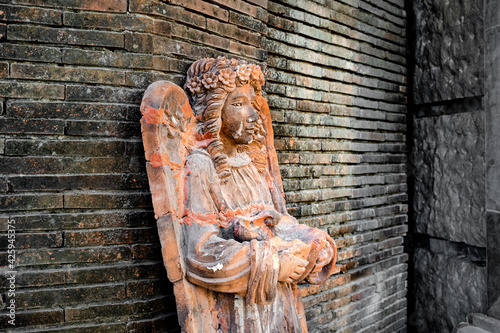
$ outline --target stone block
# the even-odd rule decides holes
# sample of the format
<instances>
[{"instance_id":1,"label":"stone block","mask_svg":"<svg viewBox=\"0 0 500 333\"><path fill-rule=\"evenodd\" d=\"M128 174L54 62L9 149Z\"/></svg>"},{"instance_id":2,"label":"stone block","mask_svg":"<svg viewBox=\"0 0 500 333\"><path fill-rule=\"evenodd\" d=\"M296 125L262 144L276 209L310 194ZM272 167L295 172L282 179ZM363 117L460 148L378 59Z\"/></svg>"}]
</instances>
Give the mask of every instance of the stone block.
<instances>
[{"instance_id":1,"label":"stone block","mask_svg":"<svg viewBox=\"0 0 500 333\"><path fill-rule=\"evenodd\" d=\"M500 301L498 301L500 298L500 230L500 212L492 211L487 211L487 256L488 260L487 264L488 272L488 305L492 307L496 301L498 310L499 309Z\"/></svg>"},{"instance_id":2,"label":"stone block","mask_svg":"<svg viewBox=\"0 0 500 333\"><path fill-rule=\"evenodd\" d=\"M486 206L488 210L500 211L500 144L500 117L498 117L500 106L500 96L498 92L500 88L500 75L496 69L500 67L500 27L498 26L487 30L485 34L486 42L486 62L487 74L485 84L487 88L485 99L486 121L486 168L487 166L486 175L486 189L487 193L486 200Z\"/></svg>"},{"instance_id":3,"label":"stone block","mask_svg":"<svg viewBox=\"0 0 500 333\"><path fill-rule=\"evenodd\" d=\"M484 200L485 202L484 112L479 110L470 112L434 117L418 118L414 119L412 162L415 186L414 210L419 213L415 216L416 231L436 237L465 243L476 246L485 247L486 243L486 232Z\"/></svg>"},{"instance_id":4,"label":"stone block","mask_svg":"<svg viewBox=\"0 0 500 333\"><path fill-rule=\"evenodd\" d=\"M474 326L482 329L488 332L494 333L495 332L500 332L500 320L496 319L480 313L476 313L469 315L469 322Z\"/></svg>"},{"instance_id":5,"label":"stone block","mask_svg":"<svg viewBox=\"0 0 500 333\"><path fill-rule=\"evenodd\" d=\"M414 251L415 275L415 292L416 302L415 307L416 315L412 316L411 324L416 327L416 332L436 333L451 332L456 325L465 320L466 316L472 312L484 312L486 308L486 268L477 265L472 262L443 254L436 254L426 249L418 248Z\"/></svg>"},{"instance_id":6,"label":"stone block","mask_svg":"<svg viewBox=\"0 0 500 333\"><path fill-rule=\"evenodd\" d=\"M484 76L484 70L483 61L484 57L483 18L483 1L468 0L464 1L460 0L443 1L437 0L416 0L412 2L415 21L415 42L416 47L414 57L415 62L414 79L414 104L437 102L481 95L483 94Z\"/></svg>"},{"instance_id":7,"label":"stone block","mask_svg":"<svg viewBox=\"0 0 500 333\"><path fill-rule=\"evenodd\" d=\"M497 299L497 300L489 310L488 308L488 315L499 320L500 320L500 298Z\"/></svg>"}]
</instances>

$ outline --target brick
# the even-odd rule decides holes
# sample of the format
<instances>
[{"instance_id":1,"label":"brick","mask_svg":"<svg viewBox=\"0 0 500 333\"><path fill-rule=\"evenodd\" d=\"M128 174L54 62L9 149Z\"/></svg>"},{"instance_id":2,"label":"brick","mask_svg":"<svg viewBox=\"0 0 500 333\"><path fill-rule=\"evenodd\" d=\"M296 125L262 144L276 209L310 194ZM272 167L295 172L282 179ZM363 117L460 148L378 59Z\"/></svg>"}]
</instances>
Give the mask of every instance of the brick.
<instances>
[{"instance_id":1,"label":"brick","mask_svg":"<svg viewBox=\"0 0 500 333\"><path fill-rule=\"evenodd\" d=\"M140 141L128 141L127 143L126 141L125 153L126 155L131 156L142 156L143 150L144 152L144 148L143 143L142 145Z\"/></svg>"},{"instance_id":2,"label":"brick","mask_svg":"<svg viewBox=\"0 0 500 333\"><path fill-rule=\"evenodd\" d=\"M149 279L159 277L166 278L165 269L160 261L159 263L149 263L133 265L111 264L113 265L108 264L105 266L96 266L89 268L82 267L71 269L67 271L67 284L73 284L84 285L88 284L105 283L129 280L131 276L137 279Z\"/></svg>"},{"instance_id":3,"label":"brick","mask_svg":"<svg viewBox=\"0 0 500 333\"><path fill-rule=\"evenodd\" d=\"M229 50L234 53L240 54L247 57L256 59L258 61L265 61L267 58L267 51L253 47L249 45L246 45L231 41L230 44Z\"/></svg>"},{"instance_id":4,"label":"brick","mask_svg":"<svg viewBox=\"0 0 500 333\"><path fill-rule=\"evenodd\" d=\"M57 48L47 47L36 45L37 46L27 45L18 45L14 44L2 43L0 46L0 59L24 60L31 61L54 62L61 62L61 50Z\"/></svg>"},{"instance_id":5,"label":"brick","mask_svg":"<svg viewBox=\"0 0 500 333\"><path fill-rule=\"evenodd\" d=\"M167 294L169 291L171 295L174 288L168 288L171 284L165 283L168 281L162 280L145 280L141 281L135 281L128 283L126 287L128 297L138 298L137 299L153 297L158 294Z\"/></svg>"},{"instance_id":6,"label":"brick","mask_svg":"<svg viewBox=\"0 0 500 333\"><path fill-rule=\"evenodd\" d=\"M38 191L88 189L117 189L121 190L134 189L144 189L148 187L147 179L143 179L142 174L139 176L135 174L127 174L125 175L62 175L52 176L48 175L38 176L25 176L19 177L13 176L9 177L9 182L11 190L15 192L24 191L30 191L34 190Z\"/></svg>"},{"instance_id":7,"label":"brick","mask_svg":"<svg viewBox=\"0 0 500 333\"><path fill-rule=\"evenodd\" d=\"M174 314L169 314L165 315L162 315L153 319L136 321L129 322L127 325L127 332L154 332L161 331L164 327L168 327L173 329L173 331L180 331L181 329L178 323L177 316Z\"/></svg>"},{"instance_id":8,"label":"brick","mask_svg":"<svg viewBox=\"0 0 500 333\"><path fill-rule=\"evenodd\" d=\"M109 246L107 247L85 248L74 249L26 250L18 251L18 266L30 266L34 265L39 266L43 265L86 263L100 263L122 261L126 261L131 259L131 249L127 246Z\"/></svg>"},{"instance_id":9,"label":"brick","mask_svg":"<svg viewBox=\"0 0 500 333\"><path fill-rule=\"evenodd\" d=\"M67 307L65 313L65 321L70 322L92 319L97 317L102 318L111 318L128 317L133 308L135 316L146 313L152 314L156 313L160 313L168 308L168 300L163 297L158 297L156 298L147 300L123 303L117 302L105 304L84 305L73 307Z\"/></svg>"},{"instance_id":10,"label":"brick","mask_svg":"<svg viewBox=\"0 0 500 333\"><path fill-rule=\"evenodd\" d=\"M48 0L50 1L42 0L13 0L13 4L17 4L36 5L61 8L61 7L81 9L100 11L113 12L127 12L127 0L101 0L98 2L91 0Z\"/></svg>"},{"instance_id":11,"label":"brick","mask_svg":"<svg viewBox=\"0 0 500 333\"><path fill-rule=\"evenodd\" d=\"M233 25L220 22L216 20L211 19L207 19L207 29L221 35L233 38L239 42L247 43L258 47L262 47L263 42L263 38L258 34L252 33L237 27Z\"/></svg>"},{"instance_id":12,"label":"brick","mask_svg":"<svg viewBox=\"0 0 500 333\"><path fill-rule=\"evenodd\" d=\"M35 287L44 287L60 285L64 285L66 282L66 274L65 270L50 269L39 271L40 270L22 271L18 271L16 275L16 285L18 288Z\"/></svg>"},{"instance_id":13,"label":"brick","mask_svg":"<svg viewBox=\"0 0 500 333\"><path fill-rule=\"evenodd\" d=\"M86 246L111 245L141 243L150 243L155 240L157 240L157 233L156 229L147 228L145 229L142 228L138 229L113 229L109 230L87 231L65 232L65 247L82 247Z\"/></svg>"},{"instance_id":14,"label":"brick","mask_svg":"<svg viewBox=\"0 0 500 333\"><path fill-rule=\"evenodd\" d=\"M21 101L9 100L6 104L6 114L11 117L22 118L38 118L77 119L110 120L125 120L132 111L138 108L136 105L126 105L106 103L107 104L67 102L41 102L37 103L26 101Z\"/></svg>"},{"instance_id":15,"label":"brick","mask_svg":"<svg viewBox=\"0 0 500 333\"><path fill-rule=\"evenodd\" d=\"M259 16L260 12L257 7L241 0L221 0L217 2L219 5L228 7L232 10L240 12L244 14L249 15L256 18L262 18Z\"/></svg>"},{"instance_id":16,"label":"brick","mask_svg":"<svg viewBox=\"0 0 500 333\"><path fill-rule=\"evenodd\" d=\"M16 222L17 231L28 231L59 230L71 230L103 228L116 228L129 226L127 214L120 212L108 212L104 213L94 212L90 212L86 213L54 213L50 214L46 213L32 214L23 214L17 215L13 212L12 217Z\"/></svg>"},{"instance_id":17,"label":"brick","mask_svg":"<svg viewBox=\"0 0 500 333\"><path fill-rule=\"evenodd\" d=\"M126 30L135 31L147 32L162 35L169 36L172 28L170 23L165 21L146 17L126 15L120 15L108 13L96 13L86 12L82 13L66 12L64 14L64 24L67 26L79 28L98 28L112 30L122 31Z\"/></svg>"},{"instance_id":18,"label":"brick","mask_svg":"<svg viewBox=\"0 0 500 333\"><path fill-rule=\"evenodd\" d=\"M156 53L162 53L162 50L170 49L170 47L165 47L159 50L154 50L154 45L155 36L148 34L125 32L125 49L132 52L151 53L155 52ZM170 44L172 43L167 43ZM168 51L163 51L166 52Z\"/></svg>"},{"instance_id":19,"label":"brick","mask_svg":"<svg viewBox=\"0 0 500 333\"><path fill-rule=\"evenodd\" d=\"M54 308L50 309L42 309L33 311L16 311L16 318L15 320L16 326L23 327L38 325L52 325L62 323L64 322L64 310L60 308ZM0 315L0 325L3 327L8 327L11 325L7 323L10 319L7 314L4 313Z\"/></svg>"},{"instance_id":20,"label":"brick","mask_svg":"<svg viewBox=\"0 0 500 333\"><path fill-rule=\"evenodd\" d=\"M0 133L13 133L36 134L64 134L64 122L51 120L27 119L18 119L0 118Z\"/></svg>"},{"instance_id":21,"label":"brick","mask_svg":"<svg viewBox=\"0 0 500 333\"><path fill-rule=\"evenodd\" d=\"M51 25L62 25L62 15L60 11L48 9L36 8L28 7L10 6L0 5L0 21L16 22L20 22L37 23Z\"/></svg>"},{"instance_id":22,"label":"brick","mask_svg":"<svg viewBox=\"0 0 500 333\"><path fill-rule=\"evenodd\" d=\"M9 63L5 62L0 62L0 79L9 76Z\"/></svg>"},{"instance_id":23,"label":"brick","mask_svg":"<svg viewBox=\"0 0 500 333\"><path fill-rule=\"evenodd\" d=\"M197 59L196 54L202 55L206 57L217 57L221 53L213 49L194 44L182 42L183 41L175 41L173 46L173 50L169 48L169 52L173 52L173 54L179 55L189 59ZM232 44L230 42L230 49Z\"/></svg>"},{"instance_id":24,"label":"brick","mask_svg":"<svg viewBox=\"0 0 500 333\"><path fill-rule=\"evenodd\" d=\"M154 69L154 57L151 55L146 55L132 54L120 52L86 50L71 48L63 49L62 56L62 62L69 64L73 64L104 67L117 67L131 69L131 68L150 69ZM157 69L168 69L168 65L167 67L159 68Z\"/></svg>"},{"instance_id":25,"label":"brick","mask_svg":"<svg viewBox=\"0 0 500 333\"><path fill-rule=\"evenodd\" d=\"M73 82L96 83L106 83L119 85L125 83L125 73L122 71L118 71L106 69L86 68L66 67L43 65L20 64L16 63L12 64L11 75L12 78L56 81Z\"/></svg>"},{"instance_id":26,"label":"brick","mask_svg":"<svg viewBox=\"0 0 500 333\"><path fill-rule=\"evenodd\" d=\"M206 27L206 20L204 16L187 11L183 8L179 6L175 6L168 4L156 1L152 2L148 0L129 0L129 7L130 12L135 13L149 14L172 19L182 22L189 25L204 28Z\"/></svg>"},{"instance_id":27,"label":"brick","mask_svg":"<svg viewBox=\"0 0 500 333\"><path fill-rule=\"evenodd\" d=\"M230 14L229 19L229 23L252 30L258 32L262 34L266 34L267 32L267 25L258 20L250 16L231 11Z\"/></svg>"},{"instance_id":28,"label":"brick","mask_svg":"<svg viewBox=\"0 0 500 333\"><path fill-rule=\"evenodd\" d=\"M85 141L77 140L55 140L41 141L17 139L6 140L6 155L21 156L33 155L38 156L48 155L49 156L101 156L114 155L124 151L125 142L117 141L95 141L90 143Z\"/></svg>"},{"instance_id":29,"label":"brick","mask_svg":"<svg viewBox=\"0 0 500 333\"><path fill-rule=\"evenodd\" d=\"M141 134L140 129L140 123L138 122L130 123L132 122L104 122L102 121L96 122L72 121L67 123L66 127L66 131L67 135L75 135L80 136L83 132L88 136L108 136L125 138L136 137L140 137Z\"/></svg>"},{"instance_id":30,"label":"brick","mask_svg":"<svg viewBox=\"0 0 500 333\"><path fill-rule=\"evenodd\" d=\"M121 103L139 103L142 99L143 90L123 88L105 87L86 86L78 85L67 85L66 90L66 100L71 101L87 101L92 102L101 101Z\"/></svg>"},{"instance_id":31,"label":"brick","mask_svg":"<svg viewBox=\"0 0 500 333\"><path fill-rule=\"evenodd\" d=\"M94 209L99 208L113 209L134 208L145 208L151 206L151 199L149 193L128 193L124 194L111 193L93 194L86 193L70 194L64 194L64 208L90 208Z\"/></svg>"},{"instance_id":32,"label":"brick","mask_svg":"<svg viewBox=\"0 0 500 333\"><path fill-rule=\"evenodd\" d=\"M6 178L0 178L0 192L5 193L7 193L9 190L9 184Z\"/></svg>"},{"instance_id":33,"label":"brick","mask_svg":"<svg viewBox=\"0 0 500 333\"><path fill-rule=\"evenodd\" d=\"M125 85L133 87L142 88L147 88L151 83L156 81L155 78L155 73L147 72L127 72L126 75Z\"/></svg>"},{"instance_id":34,"label":"brick","mask_svg":"<svg viewBox=\"0 0 500 333\"><path fill-rule=\"evenodd\" d=\"M201 0L172 0L171 3L182 6L182 7L187 8L202 14L203 15L210 16L218 19L224 21L228 21L229 14L227 10L221 8ZM220 1L219 4L223 4Z\"/></svg>"},{"instance_id":35,"label":"brick","mask_svg":"<svg viewBox=\"0 0 500 333\"><path fill-rule=\"evenodd\" d=\"M25 157L2 157L0 160L0 174L25 174L48 173L58 173L63 171L64 167L63 160L55 158Z\"/></svg>"},{"instance_id":36,"label":"brick","mask_svg":"<svg viewBox=\"0 0 500 333\"><path fill-rule=\"evenodd\" d=\"M126 292L124 284L96 285L89 288L86 288L82 286L74 287L66 287L62 289L58 288L42 289L16 292L16 304L19 309L36 308L49 308L55 306L61 306L73 304L89 303L99 301L104 301L119 300L126 297Z\"/></svg>"},{"instance_id":37,"label":"brick","mask_svg":"<svg viewBox=\"0 0 500 333\"><path fill-rule=\"evenodd\" d=\"M64 159L63 163L65 171L69 173L101 173L124 172L122 173L131 172L141 172L145 173L145 161L142 157L141 159L126 157L128 158L108 157L94 157L90 158L72 158Z\"/></svg>"},{"instance_id":38,"label":"brick","mask_svg":"<svg viewBox=\"0 0 500 333\"><path fill-rule=\"evenodd\" d=\"M262 8L267 9L268 4L268 0L249 0L249 2L262 7Z\"/></svg>"},{"instance_id":39,"label":"brick","mask_svg":"<svg viewBox=\"0 0 500 333\"><path fill-rule=\"evenodd\" d=\"M132 245L132 248L133 258L137 260L141 259L161 260L162 257L161 252L161 247L157 244L134 244L136 245Z\"/></svg>"},{"instance_id":40,"label":"brick","mask_svg":"<svg viewBox=\"0 0 500 333\"><path fill-rule=\"evenodd\" d=\"M62 325L59 327L55 327L45 328L34 330L29 333L93 333L97 332L102 333L127 333L126 327L126 323L115 323L95 324L83 323L85 324L73 325ZM30 312L33 310L29 310Z\"/></svg>"},{"instance_id":41,"label":"brick","mask_svg":"<svg viewBox=\"0 0 500 333\"><path fill-rule=\"evenodd\" d=\"M172 34L175 36L191 40L196 42L202 40L204 45L210 46L221 49L228 50L229 48L229 41L225 38L220 37L212 34L179 25L176 25L173 29ZM213 31L212 27L207 28Z\"/></svg>"},{"instance_id":42,"label":"brick","mask_svg":"<svg viewBox=\"0 0 500 333\"><path fill-rule=\"evenodd\" d=\"M120 33L114 32L83 30L59 28L39 27L41 26L12 24L8 26L8 31L7 31L9 40L22 41L32 41L46 43L64 44L90 46L100 46L122 48L124 47L124 35Z\"/></svg>"},{"instance_id":43,"label":"brick","mask_svg":"<svg viewBox=\"0 0 500 333\"><path fill-rule=\"evenodd\" d=\"M16 233L16 237L15 244L16 248L20 249L37 248L56 248L61 247L63 243L62 234L60 233ZM0 235L0 248L7 249L7 235Z\"/></svg>"},{"instance_id":44,"label":"brick","mask_svg":"<svg viewBox=\"0 0 500 333\"><path fill-rule=\"evenodd\" d=\"M24 83L8 81L0 81L0 97L22 98L43 99L47 98L54 99L64 99L65 86L60 84L29 83Z\"/></svg>"},{"instance_id":45,"label":"brick","mask_svg":"<svg viewBox=\"0 0 500 333\"><path fill-rule=\"evenodd\" d=\"M35 210L48 209L63 208L63 196L60 194L48 194L44 195L40 194L18 195L9 194L7 195L0 195L0 205L3 211L22 211Z\"/></svg>"}]
</instances>

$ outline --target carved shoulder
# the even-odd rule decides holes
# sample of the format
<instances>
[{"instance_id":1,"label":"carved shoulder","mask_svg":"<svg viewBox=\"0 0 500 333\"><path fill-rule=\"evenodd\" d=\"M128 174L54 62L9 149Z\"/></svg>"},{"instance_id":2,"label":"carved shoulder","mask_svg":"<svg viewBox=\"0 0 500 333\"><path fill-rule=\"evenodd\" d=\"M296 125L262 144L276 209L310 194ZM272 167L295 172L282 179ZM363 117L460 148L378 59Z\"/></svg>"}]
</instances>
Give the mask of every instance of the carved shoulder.
<instances>
[{"instance_id":1,"label":"carved shoulder","mask_svg":"<svg viewBox=\"0 0 500 333\"><path fill-rule=\"evenodd\" d=\"M204 150L199 149L195 149L187 156L186 161L186 167L189 173L194 175L203 174L213 176L215 172L215 168L214 167L213 162L209 154Z\"/></svg>"}]
</instances>

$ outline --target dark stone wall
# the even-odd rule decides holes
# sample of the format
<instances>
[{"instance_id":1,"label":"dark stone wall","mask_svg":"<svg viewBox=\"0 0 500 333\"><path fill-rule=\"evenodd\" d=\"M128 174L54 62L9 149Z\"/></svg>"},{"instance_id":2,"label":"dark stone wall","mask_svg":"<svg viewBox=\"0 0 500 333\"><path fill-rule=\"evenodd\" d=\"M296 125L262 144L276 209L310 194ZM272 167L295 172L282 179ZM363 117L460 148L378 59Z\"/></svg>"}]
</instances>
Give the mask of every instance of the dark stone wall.
<instances>
[{"instance_id":1,"label":"dark stone wall","mask_svg":"<svg viewBox=\"0 0 500 333\"><path fill-rule=\"evenodd\" d=\"M483 1L455 0L446 1L434 0L427 1L417 0L412 2L415 21L414 49L412 53L415 60L414 64L413 91L415 104L423 104L483 95L484 75L483 64L484 60L483 27Z\"/></svg>"},{"instance_id":2,"label":"dark stone wall","mask_svg":"<svg viewBox=\"0 0 500 333\"><path fill-rule=\"evenodd\" d=\"M492 306L496 301L497 305L496 316L500 320L500 311L498 306L500 302L500 193L500 99L500 77L498 69L500 68L500 2L492 0L485 0L485 41L486 45L485 50L486 60L485 64L486 70L485 83L486 137L486 194L487 228L488 238L487 242L488 254L488 305Z\"/></svg>"},{"instance_id":3,"label":"dark stone wall","mask_svg":"<svg viewBox=\"0 0 500 333\"><path fill-rule=\"evenodd\" d=\"M410 145L412 207L410 224L411 236L413 280L411 285L413 290L409 332L449 332L471 312L485 312L487 307L487 271L486 182L486 131L487 126L484 95L485 79L484 56L485 49L484 36L483 2L471 0L431 1L417 0L411 2L413 24L410 37L413 46L412 55L413 62L412 97L410 103L412 134Z\"/></svg>"},{"instance_id":4,"label":"dark stone wall","mask_svg":"<svg viewBox=\"0 0 500 333\"><path fill-rule=\"evenodd\" d=\"M426 117L418 117L414 118L413 136L414 148L412 153L413 171L415 186L414 204L415 216L414 225L417 233L439 238L481 247L486 247L485 208L485 119L481 104L477 103L476 107L465 112Z\"/></svg>"},{"instance_id":5,"label":"dark stone wall","mask_svg":"<svg viewBox=\"0 0 500 333\"><path fill-rule=\"evenodd\" d=\"M139 122L139 104L147 85L162 78L182 85L187 67L199 57L239 57L268 66L266 90L274 121L275 139L289 211L303 223L328 231L337 241L339 253L337 272L322 286L301 285L310 332L404 332L406 328L407 256L402 245L407 231L406 138L406 14L403 0L307 0L0 0L0 263L8 264L8 221L16 221L16 326L11 332L146 333L179 331L172 288L164 272L147 181ZM0 281L0 330L8 326L8 292L5 274Z\"/></svg>"}]
</instances>

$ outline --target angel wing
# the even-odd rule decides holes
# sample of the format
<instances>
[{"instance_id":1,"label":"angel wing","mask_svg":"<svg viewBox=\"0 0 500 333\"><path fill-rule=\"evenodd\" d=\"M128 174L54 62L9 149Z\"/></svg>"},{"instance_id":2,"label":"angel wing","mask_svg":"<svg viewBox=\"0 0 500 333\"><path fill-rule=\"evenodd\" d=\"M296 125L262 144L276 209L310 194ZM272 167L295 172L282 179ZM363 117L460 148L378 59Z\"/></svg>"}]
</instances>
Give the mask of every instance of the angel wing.
<instances>
[{"instance_id":1,"label":"angel wing","mask_svg":"<svg viewBox=\"0 0 500 333\"><path fill-rule=\"evenodd\" d=\"M150 85L144 95L141 106L141 127L147 165L147 171L149 182L162 250L162 256L169 280L174 284L174 291L176 298L178 317L184 331L191 332L198 332L200 328L190 315L191 310L203 304L196 296L198 287L191 284L185 279L184 259L181 249L181 222L184 211L184 165L195 139L195 132L196 120L191 109L188 98L183 89L171 82L165 81L159 81Z\"/></svg>"}]
</instances>

